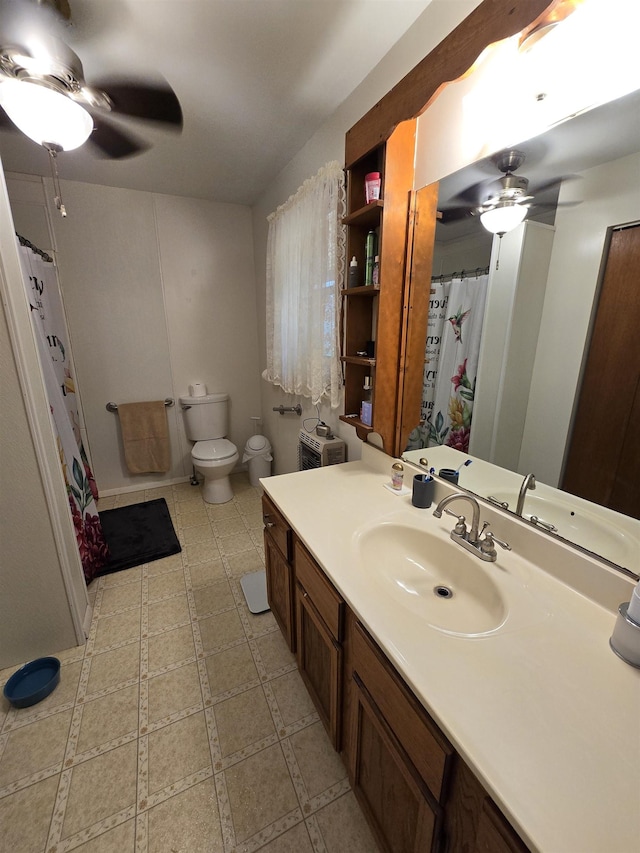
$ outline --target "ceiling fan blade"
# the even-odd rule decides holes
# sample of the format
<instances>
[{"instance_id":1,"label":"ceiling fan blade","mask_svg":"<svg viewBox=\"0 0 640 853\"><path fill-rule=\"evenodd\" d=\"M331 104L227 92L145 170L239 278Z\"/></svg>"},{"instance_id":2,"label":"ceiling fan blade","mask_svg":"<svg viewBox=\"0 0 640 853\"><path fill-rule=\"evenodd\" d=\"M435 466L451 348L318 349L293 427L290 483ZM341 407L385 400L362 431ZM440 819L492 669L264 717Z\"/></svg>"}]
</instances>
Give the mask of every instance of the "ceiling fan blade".
<instances>
[{"instance_id":1,"label":"ceiling fan blade","mask_svg":"<svg viewBox=\"0 0 640 853\"><path fill-rule=\"evenodd\" d=\"M9 117L5 111L1 106L0 108L0 130L8 130L17 131L18 129Z\"/></svg>"},{"instance_id":2,"label":"ceiling fan blade","mask_svg":"<svg viewBox=\"0 0 640 853\"><path fill-rule=\"evenodd\" d=\"M94 117L94 129L90 136L88 141L96 147L101 155L108 159L122 159L142 152L148 149L148 145L101 119Z\"/></svg>"},{"instance_id":3,"label":"ceiling fan blade","mask_svg":"<svg viewBox=\"0 0 640 853\"><path fill-rule=\"evenodd\" d=\"M445 225L461 221L471 217L474 215L471 208L467 207L459 207L455 208L444 209L439 211L441 215L437 221Z\"/></svg>"},{"instance_id":4,"label":"ceiling fan blade","mask_svg":"<svg viewBox=\"0 0 640 853\"><path fill-rule=\"evenodd\" d=\"M183 116L181 107L177 97L168 84L157 84L110 81L100 81L93 85L107 94L113 105L113 111L125 115L154 121L180 128L183 124Z\"/></svg>"}]
</instances>

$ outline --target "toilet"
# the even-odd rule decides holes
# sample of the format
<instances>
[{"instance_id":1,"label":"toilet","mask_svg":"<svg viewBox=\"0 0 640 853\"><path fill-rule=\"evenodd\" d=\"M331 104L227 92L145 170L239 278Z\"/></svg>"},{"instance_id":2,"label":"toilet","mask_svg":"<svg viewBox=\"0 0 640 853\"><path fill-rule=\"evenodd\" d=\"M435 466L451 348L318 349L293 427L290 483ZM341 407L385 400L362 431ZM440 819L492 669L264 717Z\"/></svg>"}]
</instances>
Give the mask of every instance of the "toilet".
<instances>
[{"instance_id":1,"label":"toilet","mask_svg":"<svg viewBox=\"0 0 640 853\"><path fill-rule=\"evenodd\" d=\"M184 414L186 434L188 439L195 442L191 452L192 463L195 469L204 479L202 490L203 499L208 503L217 504L224 503L232 499L233 495L229 476L239 459L239 455L236 446L225 437L228 426L228 393L215 393L201 396L187 396L179 398Z\"/></svg>"}]
</instances>

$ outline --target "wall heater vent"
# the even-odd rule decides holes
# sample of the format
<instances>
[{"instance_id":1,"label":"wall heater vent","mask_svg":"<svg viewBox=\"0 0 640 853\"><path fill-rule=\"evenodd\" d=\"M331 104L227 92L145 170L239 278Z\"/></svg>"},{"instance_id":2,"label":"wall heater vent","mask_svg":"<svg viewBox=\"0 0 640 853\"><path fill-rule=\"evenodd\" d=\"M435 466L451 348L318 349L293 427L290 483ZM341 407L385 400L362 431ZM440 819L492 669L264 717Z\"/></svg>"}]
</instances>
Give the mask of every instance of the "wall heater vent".
<instances>
[{"instance_id":1,"label":"wall heater vent","mask_svg":"<svg viewBox=\"0 0 640 853\"><path fill-rule=\"evenodd\" d=\"M346 462L346 449L344 441L338 438L331 438L321 437L302 429L299 434L298 455L298 467L300 471Z\"/></svg>"}]
</instances>

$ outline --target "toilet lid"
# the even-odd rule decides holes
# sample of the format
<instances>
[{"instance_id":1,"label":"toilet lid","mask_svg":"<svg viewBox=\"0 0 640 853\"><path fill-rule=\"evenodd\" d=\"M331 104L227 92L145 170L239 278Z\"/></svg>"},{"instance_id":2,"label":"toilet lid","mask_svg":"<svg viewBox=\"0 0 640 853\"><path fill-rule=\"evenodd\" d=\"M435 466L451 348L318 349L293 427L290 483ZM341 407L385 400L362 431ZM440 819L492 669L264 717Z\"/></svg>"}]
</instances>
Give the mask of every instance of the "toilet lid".
<instances>
[{"instance_id":1,"label":"toilet lid","mask_svg":"<svg viewBox=\"0 0 640 853\"><path fill-rule=\"evenodd\" d=\"M220 461L231 457L237 452L237 448L232 442L224 438L196 442L192 449L192 458L204 461Z\"/></svg>"}]
</instances>

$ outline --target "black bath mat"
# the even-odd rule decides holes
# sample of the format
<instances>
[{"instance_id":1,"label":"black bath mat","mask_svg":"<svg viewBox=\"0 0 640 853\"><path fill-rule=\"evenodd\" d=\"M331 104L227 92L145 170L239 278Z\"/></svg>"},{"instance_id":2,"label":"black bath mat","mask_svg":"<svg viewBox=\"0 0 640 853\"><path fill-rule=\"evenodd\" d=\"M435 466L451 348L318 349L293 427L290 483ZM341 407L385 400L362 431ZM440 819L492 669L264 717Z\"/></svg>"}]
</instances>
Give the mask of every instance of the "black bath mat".
<instances>
[{"instance_id":1,"label":"black bath mat","mask_svg":"<svg viewBox=\"0 0 640 853\"><path fill-rule=\"evenodd\" d=\"M99 512L105 539L109 549L110 559L98 574L102 575L126 569L163 558L180 552L181 548L172 523L165 499L161 498L154 500Z\"/></svg>"}]
</instances>

